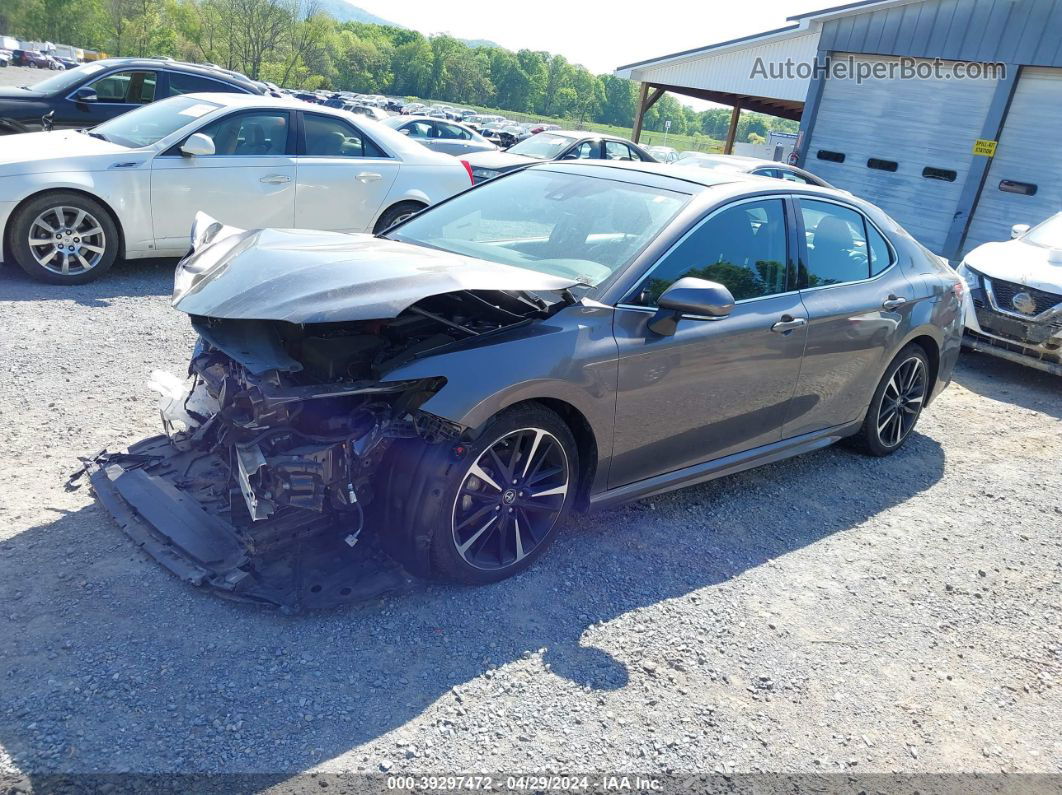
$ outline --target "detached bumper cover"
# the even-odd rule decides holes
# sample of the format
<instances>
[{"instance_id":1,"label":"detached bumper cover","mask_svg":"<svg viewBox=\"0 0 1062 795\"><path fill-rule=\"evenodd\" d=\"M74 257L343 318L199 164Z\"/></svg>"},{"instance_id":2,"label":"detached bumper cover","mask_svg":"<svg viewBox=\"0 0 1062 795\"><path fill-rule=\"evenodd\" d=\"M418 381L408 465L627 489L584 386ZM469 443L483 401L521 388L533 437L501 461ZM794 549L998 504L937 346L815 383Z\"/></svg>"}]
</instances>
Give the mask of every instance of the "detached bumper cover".
<instances>
[{"instance_id":1,"label":"detached bumper cover","mask_svg":"<svg viewBox=\"0 0 1062 795\"><path fill-rule=\"evenodd\" d=\"M285 553L271 555L263 523L256 523L256 538L260 548L254 549L227 518L228 495L215 494L209 484L218 482L211 474L223 465L214 456L176 450L166 436L156 436L132 445L126 453L101 453L86 463L85 471L100 502L135 543L175 575L193 585L209 589L226 598L275 606L287 612L329 607L361 601L408 587L411 581L407 574L368 540L353 547L344 542L342 529L331 525L335 520L312 512L297 512L266 521L266 528L285 541ZM306 538L292 549L290 542L293 535Z\"/></svg>"}]
</instances>

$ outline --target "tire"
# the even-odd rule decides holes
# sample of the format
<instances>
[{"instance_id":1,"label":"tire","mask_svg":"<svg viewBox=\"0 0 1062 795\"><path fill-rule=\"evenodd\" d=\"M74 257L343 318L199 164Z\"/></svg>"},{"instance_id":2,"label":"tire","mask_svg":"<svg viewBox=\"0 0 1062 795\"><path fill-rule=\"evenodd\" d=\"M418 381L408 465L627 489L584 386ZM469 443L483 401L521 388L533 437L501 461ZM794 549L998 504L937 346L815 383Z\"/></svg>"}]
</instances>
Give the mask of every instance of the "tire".
<instances>
[{"instance_id":1,"label":"tire","mask_svg":"<svg viewBox=\"0 0 1062 795\"><path fill-rule=\"evenodd\" d=\"M114 264L120 245L118 230L109 212L100 202L78 193L59 191L38 196L21 207L13 217L7 242L16 262L29 275L38 280L54 284L82 284L100 277ZM41 245L33 245L30 240L41 241ZM50 242L54 235L56 243Z\"/></svg>"},{"instance_id":2,"label":"tire","mask_svg":"<svg viewBox=\"0 0 1062 795\"><path fill-rule=\"evenodd\" d=\"M373 233L380 234L395 225L405 220L416 213L426 208L426 205L413 201L401 202L389 208L381 215L374 228Z\"/></svg>"},{"instance_id":3,"label":"tire","mask_svg":"<svg viewBox=\"0 0 1062 795\"><path fill-rule=\"evenodd\" d=\"M887 369L873 395L861 428L850 440L856 448L867 454L878 457L890 455L902 447L913 430L929 395L929 362L923 348L917 344L910 344L900 351Z\"/></svg>"},{"instance_id":4,"label":"tire","mask_svg":"<svg viewBox=\"0 0 1062 795\"><path fill-rule=\"evenodd\" d=\"M429 576L468 584L485 584L499 581L525 570L547 550L566 517L577 490L579 466L577 445L568 427L557 414L537 404L527 403L508 409L491 418L475 441L467 444L458 460L446 445L445 455L403 455L403 460L414 464L407 477L389 477L392 487L402 492L389 495L390 502L404 502L402 513L409 530L402 538L426 540ZM415 550L396 550L398 559L411 559ZM445 446L418 443L423 449L435 451Z\"/></svg>"}]
</instances>

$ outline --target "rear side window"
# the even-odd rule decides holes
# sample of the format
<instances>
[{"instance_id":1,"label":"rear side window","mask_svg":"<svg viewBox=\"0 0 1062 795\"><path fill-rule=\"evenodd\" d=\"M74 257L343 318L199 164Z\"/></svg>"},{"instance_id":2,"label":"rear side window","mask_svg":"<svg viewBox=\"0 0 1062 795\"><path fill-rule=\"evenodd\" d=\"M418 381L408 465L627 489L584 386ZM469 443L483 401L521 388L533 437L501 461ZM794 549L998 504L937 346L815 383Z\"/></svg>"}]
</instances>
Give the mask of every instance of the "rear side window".
<instances>
[{"instance_id":1,"label":"rear side window","mask_svg":"<svg viewBox=\"0 0 1062 795\"><path fill-rule=\"evenodd\" d=\"M737 301L786 292L786 229L783 202L779 198L759 201L742 203L721 209L700 224L650 272L634 294L633 303L645 306L655 306L660 296L671 284L683 277L694 277L717 282L726 286Z\"/></svg>"},{"instance_id":2,"label":"rear side window","mask_svg":"<svg viewBox=\"0 0 1062 795\"><path fill-rule=\"evenodd\" d=\"M888 268L892 261L891 251L885 239L872 224L865 222L868 248L870 253L870 276L875 276Z\"/></svg>"},{"instance_id":3,"label":"rear side window","mask_svg":"<svg viewBox=\"0 0 1062 795\"><path fill-rule=\"evenodd\" d=\"M245 93L230 84L195 75L176 72L169 72L169 95L172 96L193 93L217 92L232 93Z\"/></svg>"},{"instance_id":4,"label":"rear side window","mask_svg":"<svg viewBox=\"0 0 1062 795\"><path fill-rule=\"evenodd\" d=\"M806 273L806 286L811 287L825 286L868 279L870 275L870 265L867 245L865 220L862 215L854 210L835 204L811 200L800 199L799 203L805 229L807 254Z\"/></svg>"},{"instance_id":5,"label":"rear side window","mask_svg":"<svg viewBox=\"0 0 1062 795\"><path fill-rule=\"evenodd\" d=\"M312 114L304 114L305 156L374 158L387 156L381 149L359 130L337 118Z\"/></svg>"}]
</instances>

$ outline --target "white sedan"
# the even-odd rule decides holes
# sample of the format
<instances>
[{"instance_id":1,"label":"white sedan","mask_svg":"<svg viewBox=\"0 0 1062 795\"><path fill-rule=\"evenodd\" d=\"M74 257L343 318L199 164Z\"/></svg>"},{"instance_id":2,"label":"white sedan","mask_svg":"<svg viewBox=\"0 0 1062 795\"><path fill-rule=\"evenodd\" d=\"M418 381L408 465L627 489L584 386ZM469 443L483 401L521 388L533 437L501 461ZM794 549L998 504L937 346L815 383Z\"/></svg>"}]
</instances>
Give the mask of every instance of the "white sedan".
<instances>
[{"instance_id":1,"label":"white sedan","mask_svg":"<svg viewBox=\"0 0 1062 795\"><path fill-rule=\"evenodd\" d=\"M220 93L182 95L138 108L89 130L33 133L0 137L0 229L6 250L29 275L54 283L83 283L102 275L119 255L128 258L183 256L189 249L189 229L198 210L227 224L244 228L302 228L348 232L379 232L416 212L471 186L470 170L454 157L430 151L382 124L346 112L269 97Z\"/></svg>"},{"instance_id":2,"label":"white sedan","mask_svg":"<svg viewBox=\"0 0 1062 795\"><path fill-rule=\"evenodd\" d=\"M1062 376L1062 212L1031 228L1024 224L1015 225L1012 230L1012 241L984 243L966 255L958 270L968 287L966 293L964 345L978 351L990 354Z\"/></svg>"}]
</instances>

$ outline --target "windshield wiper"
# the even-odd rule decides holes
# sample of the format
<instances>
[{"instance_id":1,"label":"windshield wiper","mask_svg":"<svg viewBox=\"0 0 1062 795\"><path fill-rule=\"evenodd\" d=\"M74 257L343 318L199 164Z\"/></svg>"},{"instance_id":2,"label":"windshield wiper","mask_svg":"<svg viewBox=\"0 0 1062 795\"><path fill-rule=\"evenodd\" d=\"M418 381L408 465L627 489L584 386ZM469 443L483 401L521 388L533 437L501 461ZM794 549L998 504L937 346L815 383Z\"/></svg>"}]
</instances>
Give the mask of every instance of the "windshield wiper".
<instances>
[{"instance_id":1,"label":"windshield wiper","mask_svg":"<svg viewBox=\"0 0 1062 795\"><path fill-rule=\"evenodd\" d=\"M109 142L109 139L103 134L89 130L82 130L86 134L92 137L105 141Z\"/></svg>"}]
</instances>

